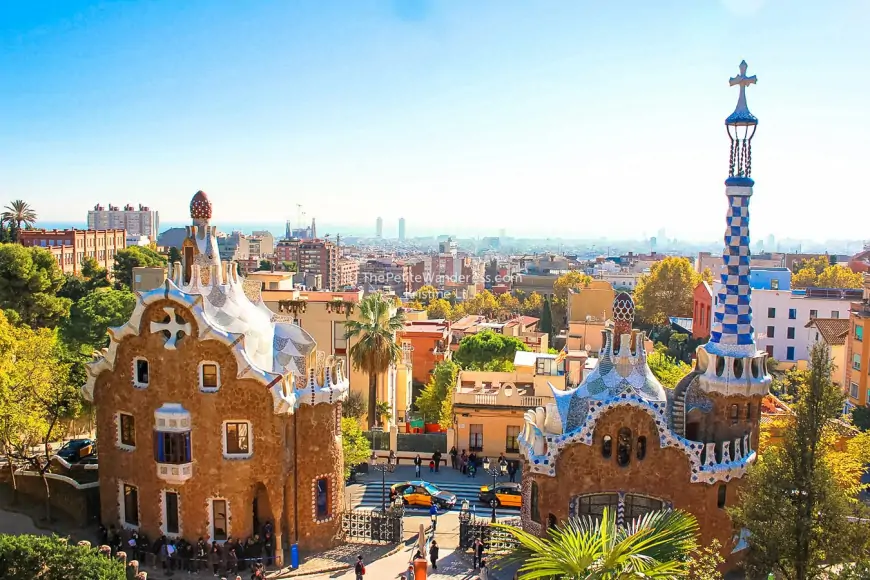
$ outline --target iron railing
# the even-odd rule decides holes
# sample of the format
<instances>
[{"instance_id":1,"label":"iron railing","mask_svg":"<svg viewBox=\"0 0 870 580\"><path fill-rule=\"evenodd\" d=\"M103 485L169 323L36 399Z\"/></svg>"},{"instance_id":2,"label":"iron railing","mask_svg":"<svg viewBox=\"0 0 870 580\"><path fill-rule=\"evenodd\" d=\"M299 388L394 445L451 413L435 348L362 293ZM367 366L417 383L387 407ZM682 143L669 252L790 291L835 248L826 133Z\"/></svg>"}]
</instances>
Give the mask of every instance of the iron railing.
<instances>
[{"instance_id":1,"label":"iron railing","mask_svg":"<svg viewBox=\"0 0 870 580\"><path fill-rule=\"evenodd\" d=\"M401 542L403 538L403 519L404 511L401 506L392 506L384 512L377 510L355 510L344 513L342 517L342 529L345 539L365 543L394 544Z\"/></svg>"}]
</instances>

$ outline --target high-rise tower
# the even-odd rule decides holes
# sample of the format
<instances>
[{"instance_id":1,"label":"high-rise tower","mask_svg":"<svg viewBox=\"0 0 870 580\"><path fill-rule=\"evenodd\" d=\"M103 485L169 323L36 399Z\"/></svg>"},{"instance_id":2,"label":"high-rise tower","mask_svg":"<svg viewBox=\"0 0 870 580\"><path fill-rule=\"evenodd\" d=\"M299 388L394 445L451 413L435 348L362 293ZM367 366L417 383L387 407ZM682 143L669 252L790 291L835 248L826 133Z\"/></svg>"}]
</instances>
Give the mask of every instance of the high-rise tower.
<instances>
[{"instance_id":1,"label":"high-rise tower","mask_svg":"<svg viewBox=\"0 0 870 580\"><path fill-rule=\"evenodd\" d=\"M401 217L398 223L398 237L399 241L404 241L406 234L406 223L405 218Z\"/></svg>"},{"instance_id":2,"label":"high-rise tower","mask_svg":"<svg viewBox=\"0 0 870 580\"><path fill-rule=\"evenodd\" d=\"M383 221L382 217L378 217L376 221L376 238L378 239L382 239L383 237Z\"/></svg>"},{"instance_id":3,"label":"high-rise tower","mask_svg":"<svg viewBox=\"0 0 870 580\"><path fill-rule=\"evenodd\" d=\"M754 182L751 176L751 143L758 124L757 118L749 111L746 98L746 87L756 83L756 76L746 76L747 65L744 60L739 66L740 74L730 79L730 86L739 86L739 98L735 110L725 121L730 139L729 175L725 182L725 191L729 204L726 221L725 246L723 254L724 267L721 276L721 288L717 295L710 341L698 349L698 371L704 373L699 377L702 390L723 395L758 395L767 393L770 378L766 371L766 353L757 349L752 322L750 271L749 201L753 193Z\"/></svg>"}]
</instances>

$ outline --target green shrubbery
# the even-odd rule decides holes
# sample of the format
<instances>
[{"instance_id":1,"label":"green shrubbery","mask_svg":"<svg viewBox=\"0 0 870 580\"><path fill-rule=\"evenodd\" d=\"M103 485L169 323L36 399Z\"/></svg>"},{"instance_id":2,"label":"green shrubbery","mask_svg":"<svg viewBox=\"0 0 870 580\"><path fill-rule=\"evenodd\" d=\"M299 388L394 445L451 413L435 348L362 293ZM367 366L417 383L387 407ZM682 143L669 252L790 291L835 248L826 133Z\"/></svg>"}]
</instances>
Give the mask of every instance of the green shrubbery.
<instances>
[{"instance_id":1,"label":"green shrubbery","mask_svg":"<svg viewBox=\"0 0 870 580\"><path fill-rule=\"evenodd\" d=\"M65 538L30 535L0 535L0 578L7 580L33 580L37 578L41 580L125 580L125 567L120 561L101 556L96 549L70 544Z\"/></svg>"}]
</instances>

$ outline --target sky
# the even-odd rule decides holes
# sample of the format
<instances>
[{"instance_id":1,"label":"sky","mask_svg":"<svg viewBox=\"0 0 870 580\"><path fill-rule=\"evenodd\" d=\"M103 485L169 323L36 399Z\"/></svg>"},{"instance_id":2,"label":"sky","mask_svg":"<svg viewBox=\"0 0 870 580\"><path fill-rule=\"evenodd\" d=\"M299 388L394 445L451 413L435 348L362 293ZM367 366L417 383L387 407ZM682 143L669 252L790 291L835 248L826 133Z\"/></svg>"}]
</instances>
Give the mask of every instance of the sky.
<instances>
[{"instance_id":1,"label":"sky","mask_svg":"<svg viewBox=\"0 0 870 580\"><path fill-rule=\"evenodd\" d=\"M214 203L214 222L277 222L297 217L296 203L319 222L371 229L382 215L386 235L396 232L398 217L406 217L408 234L435 229L573 238L651 236L661 229L684 240L718 239L724 231L728 145L724 122L736 104L737 90L727 84L744 58L759 82L747 90L749 107L760 120L753 146L752 236L868 239L866 166L870 151L870 114L867 107L870 4L862 0L625 0L618 2L535 0L155 0L151 1L3 0L0 4L0 201L25 199L45 221L83 221L94 204L142 203L160 211L161 222L187 220L190 196L202 188Z\"/></svg>"}]
</instances>

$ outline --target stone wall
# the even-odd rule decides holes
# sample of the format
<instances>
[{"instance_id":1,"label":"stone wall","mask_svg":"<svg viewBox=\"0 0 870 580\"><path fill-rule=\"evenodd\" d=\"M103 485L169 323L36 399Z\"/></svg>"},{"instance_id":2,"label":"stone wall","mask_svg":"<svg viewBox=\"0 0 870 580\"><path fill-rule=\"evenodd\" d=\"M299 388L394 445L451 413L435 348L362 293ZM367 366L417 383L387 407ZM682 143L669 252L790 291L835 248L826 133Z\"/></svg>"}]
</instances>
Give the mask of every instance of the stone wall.
<instances>
[{"instance_id":1,"label":"stone wall","mask_svg":"<svg viewBox=\"0 0 870 580\"><path fill-rule=\"evenodd\" d=\"M54 514L60 512L71 520L74 525L84 527L96 522L98 517L97 509L99 505L99 488L78 489L70 483L58 479L48 478L51 497L50 502ZM45 500L45 484L39 475L23 475L19 473L15 476L20 499L40 507L44 506ZM6 475L3 479L3 483L12 492L11 476L5 468Z\"/></svg>"},{"instance_id":2,"label":"stone wall","mask_svg":"<svg viewBox=\"0 0 870 580\"><path fill-rule=\"evenodd\" d=\"M623 492L660 499L692 514L697 518L700 529L700 541L706 545L716 537L723 546L723 555L729 558L733 545L733 535L730 518L725 510L717 506L719 485L726 485L726 507L736 501L738 481L721 484L690 483L691 469L687 456L675 447L660 448L657 428L649 414L642 410L625 406L613 409L600 417L596 426L592 446L576 443L563 449L556 462L556 478L525 472L523 478L530 478L538 484L539 512L544 529L550 513L559 521L567 519L572 498L578 495ZM630 463L623 467L617 463L617 439L619 430L624 427L631 430L632 450ZM612 453L608 460L602 456L602 440L607 434L613 439ZM637 439L642 436L646 438L646 451L643 459L637 459Z\"/></svg>"}]
</instances>

